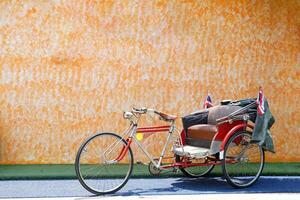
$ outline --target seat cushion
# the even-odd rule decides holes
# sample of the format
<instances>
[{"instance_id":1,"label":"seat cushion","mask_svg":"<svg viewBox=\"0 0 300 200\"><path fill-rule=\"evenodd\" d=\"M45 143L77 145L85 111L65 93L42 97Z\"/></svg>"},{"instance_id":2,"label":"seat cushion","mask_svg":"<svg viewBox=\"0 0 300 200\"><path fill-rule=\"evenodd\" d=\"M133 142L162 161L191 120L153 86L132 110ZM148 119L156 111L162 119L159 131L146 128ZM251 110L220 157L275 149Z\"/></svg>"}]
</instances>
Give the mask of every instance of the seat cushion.
<instances>
[{"instance_id":1,"label":"seat cushion","mask_svg":"<svg viewBox=\"0 0 300 200\"><path fill-rule=\"evenodd\" d=\"M200 139L208 140L212 140L214 136L217 131L217 129L216 125L204 124L198 124L200 125L195 125L188 128L187 136L191 138Z\"/></svg>"},{"instance_id":2,"label":"seat cushion","mask_svg":"<svg viewBox=\"0 0 300 200\"><path fill-rule=\"evenodd\" d=\"M206 148L210 148L211 143L213 139L213 138L217 131L217 127L214 125L204 124L200 124L198 125L194 125L188 128L186 139L186 144L188 145Z\"/></svg>"}]
</instances>

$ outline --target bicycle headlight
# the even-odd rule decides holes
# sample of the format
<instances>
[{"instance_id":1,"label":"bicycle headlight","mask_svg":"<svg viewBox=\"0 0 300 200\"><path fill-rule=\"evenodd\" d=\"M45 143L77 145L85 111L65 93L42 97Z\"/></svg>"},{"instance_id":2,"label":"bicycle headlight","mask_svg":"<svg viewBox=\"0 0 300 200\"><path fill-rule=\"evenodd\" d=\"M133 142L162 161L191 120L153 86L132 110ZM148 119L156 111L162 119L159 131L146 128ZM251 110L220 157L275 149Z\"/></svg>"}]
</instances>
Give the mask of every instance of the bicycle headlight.
<instances>
[{"instance_id":1,"label":"bicycle headlight","mask_svg":"<svg viewBox=\"0 0 300 200\"><path fill-rule=\"evenodd\" d=\"M127 111L128 112L125 112L124 111L123 116L125 119L129 119L132 118L133 114L132 113Z\"/></svg>"}]
</instances>

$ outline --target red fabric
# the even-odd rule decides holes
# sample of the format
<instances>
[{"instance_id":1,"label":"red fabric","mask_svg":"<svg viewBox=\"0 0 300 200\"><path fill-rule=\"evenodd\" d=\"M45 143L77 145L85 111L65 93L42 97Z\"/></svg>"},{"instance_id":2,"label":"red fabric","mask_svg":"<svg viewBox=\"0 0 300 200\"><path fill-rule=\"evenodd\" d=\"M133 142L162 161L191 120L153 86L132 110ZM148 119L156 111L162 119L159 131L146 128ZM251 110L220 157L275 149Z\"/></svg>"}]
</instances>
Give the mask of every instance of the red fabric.
<instances>
[{"instance_id":1,"label":"red fabric","mask_svg":"<svg viewBox=\"0 0 300 200\"><path fill-rule=\"evenodd\" d=\"M261 116L265 113L264 108L264 97L262 89L260 87L258 95L256 102L257 106L257 112L259 116Z\"/></svg>"},{"instance_id":2,"label":"red fabric","mask_svg":"<svg viewBox=\"0 0 300 200\"><path fill-rule=\"evenodd\" d=\"M185 139L186 141L186 134L184 129L183 129L180 135L181 135L182 145L185 145L186 143Z\"/></svg>"}]
</instances>

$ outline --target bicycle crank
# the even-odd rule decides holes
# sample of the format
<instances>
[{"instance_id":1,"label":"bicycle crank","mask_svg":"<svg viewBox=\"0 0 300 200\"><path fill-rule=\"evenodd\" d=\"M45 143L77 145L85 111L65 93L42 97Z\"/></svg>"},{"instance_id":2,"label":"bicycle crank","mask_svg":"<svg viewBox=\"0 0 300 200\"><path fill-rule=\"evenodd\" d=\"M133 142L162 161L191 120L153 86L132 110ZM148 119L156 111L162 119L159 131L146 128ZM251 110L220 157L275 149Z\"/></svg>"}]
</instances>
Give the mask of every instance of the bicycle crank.
<instances>
[{"instance_id":1,"label":"bicycle crank","mask_svg":"<svg viewBox=\"0 0 300 200\"><path fill-rule=\"evenodd\" d=\"M159 175L161 171L161 169L157 168L151 161L148 165L148 169L150 174L154 176L159 176Z\"/></svg>"}]
</instances>

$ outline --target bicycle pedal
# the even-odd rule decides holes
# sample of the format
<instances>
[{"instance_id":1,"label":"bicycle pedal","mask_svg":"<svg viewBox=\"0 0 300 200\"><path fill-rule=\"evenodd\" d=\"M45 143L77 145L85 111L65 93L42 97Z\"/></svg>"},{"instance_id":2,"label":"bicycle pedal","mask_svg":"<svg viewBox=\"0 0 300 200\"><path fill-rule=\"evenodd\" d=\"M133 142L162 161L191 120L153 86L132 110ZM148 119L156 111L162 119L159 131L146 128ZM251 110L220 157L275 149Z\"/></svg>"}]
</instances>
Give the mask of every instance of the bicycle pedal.
<instances>
[{"instance_id":1,"label":"bicycle pedal","mask_svg":"<svg viewBox=\"0 0 300 200\"><path fill-rule=\"evenodd\" d=\"M141 165L148 165L140 161L137 161L136 164Z\"/></svg>"}]
</instances>

